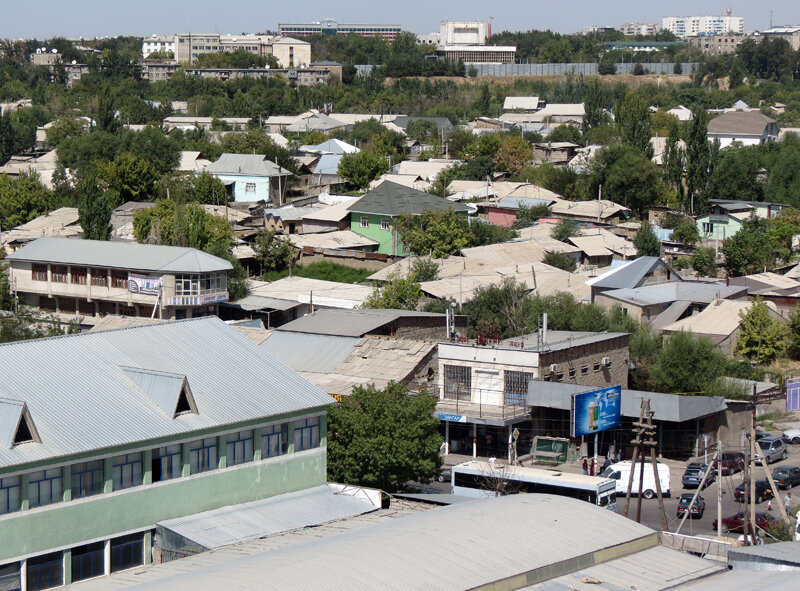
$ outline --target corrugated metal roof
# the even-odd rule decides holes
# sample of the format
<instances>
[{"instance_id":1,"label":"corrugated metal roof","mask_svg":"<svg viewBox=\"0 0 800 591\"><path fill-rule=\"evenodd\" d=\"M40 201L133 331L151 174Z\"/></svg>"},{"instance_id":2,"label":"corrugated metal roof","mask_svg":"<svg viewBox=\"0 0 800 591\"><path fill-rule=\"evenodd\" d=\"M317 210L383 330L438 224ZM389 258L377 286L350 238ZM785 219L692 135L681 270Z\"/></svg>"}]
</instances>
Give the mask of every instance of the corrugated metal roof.
<instances>
[{"instance_id":1,"label":"corrugated metal roof","mask_svg":"<svg viewBox=\"0 0 800 591\"><path fill-rule=\"evenodd\" d=\"M137 442L327 405L331 398L215 316L133 328L32 340L0 345L0 380L4 397L25 402L42 441L0 450L0 467L8 466ZM182 414L173 419L165 415L120 369L120 365L148 370L173 373L179 371L186 376L199 412Z\"/></svg>"},{"instance_id":2,"label":"corrugated metal roof","mask_svg":"<svg viewBox=\"0 0 800 591\"><path fill-rule=\"evenodd\" d=\"M650 324L654 329L659 330L668 325L678 320L688 308L692 305L691 301L678 300L671 303L667 309L666 309L653 319Z\"/></svg>"},{"instance_id":3,"label":"corrugated metal roof","mask_svg":"<svg viewBox=\"0 0 800 591\"><path fill-rule=\"evenodd\" d=\"M256 501L222 508L158 523L157 527L169 530L207 549L212 549L343 519L379 509L380 501L376 504L366 494L357 494L363 489L326 484L320 486Z\"/></svg>"},{"instance_id":4,"label":"corrugated metal roof","mask_svg":"<svg viewBox=\"0 0 800 591\"><path fill-rule=\"evenodd\" d=\"M640 306L669 303L679 300L700 303L710 304L716 299L724 299L746 295L747 288L742 286L727 286L721 283L703 283L695 281L680 281L649 285L633 288L627 288L605 291L603 295L623 302L630 303Z\"/></svg>"},{"instance_id":5,"label":"corrugated metal roof","mask_svg":"<svg viewBox=\"0 0 800 591\"><path fill-rule=\"evenodd\" d=\"M308 371L324 373L331 372L345 360L351 353L358 339L353 337L349 337L281 331L276 330L265 340L259 346L292 369L296 371Z\"/></svg>"},{"instance_id":6,"label":"corrugated metal roof","mask_svg":"<svg viewBox=\"0 0 800 591\"><path fill-rule=\"evenodd\" d=\"M443 211L452 210L456 212L464 212L468 211L467 207L459 203L455 203L434 195L387 181L369 192L348 208L350 212L392 216L399 216L405 214L419 215L426 211Z\"/></svg>"},{"instance_id":7,"label":"corrugated metal roof","mask_svg":"<svg viewBox=\"0 0 800 591\"><path fill-rule=\"evenodd\" d=\"M597 277L586 282L589 286L613 289L618 289L631 287L636 287L645 276L657 268L666 267L666 264L657 257L647 256L643 256L620 265L605 273ZM677 273L674 276L676 280L681 280Z\"/></svg>"},{"instance_id":8,"label":"corrugated metal roof","mask_svg":"<svg viewBox=\"0 0 800 591\"><path fill-rule=\"evenodd\" d=\"M747 300L740 301L736 300L721 300L713 303L697 314L688 317L663 327L662 331L669 332L687 331L695 334L727 336L734 332L741 324L741 313L745 313L751 308L753 303ZM771 316L775 319L780 319L773 302L764 302L772 312Z\"/></svg>"},{"instance_id":9,"label":"corrugated metal roof","mask_svg":"<svg viewBox=\"0 0 800 591\"><path fill-rule=\"evenodd\" d=\"M222 153L218 160L208 165L205 170L212 174L255 176L270 177L291 175L291 172L268 160L266 156L259 154L238 154Z\"/></svg>"},{"instance_id":10,"label":"corrugated metal roof","mask_svg":"<svg viewBox=\"0 0 800 591\"><path fill-rule=\"evenodd\" d=\"M302 303L311 303L339 308L352 308L360 304L373 293L373 288L367 286L329 281L302 277L290 276L273 282L249 281L250 295L265 296L285 300L290 300Z\"/></svg>"},{"instance_id":11,"label":"corrugated metal roof","mask_svg":"<svg viewBox=\"0 0 800 591\"><path fill-rule=\"evenodd\" d=\"M325 221L340 221L345 218L349 218L350 214L348 210L349 206L355 202L358 198L349 198L342 202L325 208L320 208L313 212L304 215L302 220Z\"/></svg>"},{"instance_id":12,"label":"corrugated metal roof","mask_svg":"<svg viewBox=\"0 0 800 591\"><path fill-rule=\"evenodd\" d=\"M0 398L0 447L8 448L12 447L25 406L22 401Z\"/></svg>"},{"instance_id":13,"label":"corrugated metal roof","mask_svg":"<svg viewBox=\"0 0 800 591\"><path fill-rule=\"evenodd\" d=\"M319 144L313 145L303 145L298 148L299 153L300 152L343 155L344 154L361 152L358 148L339 139L333 138Z\"/></svg>"},{"instance_id":14,"label":"corrugated metal roof","mask_svg":"<svg viewBox=\"0 0 800 591\"><path fill-rule=\"evenodd\" d=\"M171 419L175 416L177 405L186 380L186 375L167 372L161 372L137 368L120 366L121 370Z\"/></svg>"},{"instance_id":15,"label":"corrugated metal roof","mask_svg":"<svg viewBox=\"0 0 800 591\"><path fill-rule=\"evenodd\" d=\"M220 305L227 307L237 308L248 311L265 310L275 310L286 311L298 307L300 304L296 301L276 298L267 296L253 295L249 295L234 302L226 302Z\"/></svg>"},{"instance_id":16,"label":"corrugated metal roof","mask_svg":"<svg viewBox=\"0 0 800 591\"><path fill-rule=\"evenodd\" d=\"M728 553L729 560L734 558L739 559L748 558L753 562L757 559L762 559L766 562L779 562L793 565L796 568L800 568L800 546L794 541L781 542L754 546L735 548L731 548Z\"/></svg>"},{"instance_id":17,"label":"corrugated metal roof","mask_svg":"<svg viewBox=\"0 0 800 591\"><path fill-rule=\"evenodd\" d=\"M729 591L733 590L762 591L787 591L794 588L797 583L798 574L796 570L784 571L750 571L739 569L726 572L711 577L687 583L674 589L682 591Z\"/></svg>"},{"instance_id":18,"label":"corrugated metal roof","mask_svg":"<svg viewBox=\"0 0 800 591\"><path fill-rule=\"evenodd\" d=\"M777 121L757 111L747 111L745 112L735 111L722 114L710 120L708 124L708 132L709 136L717 134L732 134L755 135L759 136L763 134L767 126Z\"/></svg>"},{"instance_id":19,"label":"corrugated metal roof","mask_svg":"<svg viewBox=\"0 0 800 591\"><path fill-rule=\"evenodd\" d=\"M319 159L313 171L314 174L338 175L338 167L342 158L342 154L323 154Z\"/></svg>"},{"instance_id":20,"label":"corrugated metal roof","mask_svg":"<svg viewBox=\"0 0 800 591\"><path fill-rule=\"evenodd\" d=\"M445 314L440 314L414 311L382 309L348 310L321 309L279 327L277 330L341 336L360 337L378 329L400 317L420 317L439 318L444 325Z\"/></svg>"},{"instance_id":21,"label":"corrugated metal roof","mask_svg":"<svg viewBox=\"0 0 800 591\"><path fill-rule=\"evenodd\" d=\"M350 230L339 230L341 231L307 234L290 234L288 237L289 242L295 247L301 249L305 247L335 249L356 249L371 246L375 246L380 243Z\"/></svg>"},{"instance_id":22,"label":"corrugated metal roof","mask_svg":"<svg viewBox=\"0 0 800 591\"><path fill-rule=\"evenodd\" d=\"M201 273L228 270L233 267L228 261L196 249L183 247L61 238L51 237L43 237L27 244L19 250L5 257L11 261L24 261L122 269L137 271L178 273Z\"/></svg>"}]
</instances>

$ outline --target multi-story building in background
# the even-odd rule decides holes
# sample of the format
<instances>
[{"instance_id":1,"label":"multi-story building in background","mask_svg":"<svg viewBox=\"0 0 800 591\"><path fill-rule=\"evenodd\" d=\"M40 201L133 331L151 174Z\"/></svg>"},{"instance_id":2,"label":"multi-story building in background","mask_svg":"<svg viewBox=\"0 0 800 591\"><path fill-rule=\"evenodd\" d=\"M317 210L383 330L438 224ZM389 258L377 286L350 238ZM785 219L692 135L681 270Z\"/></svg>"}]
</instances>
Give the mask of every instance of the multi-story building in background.
<instances>
[{"instance_id":1,"label":"multi-story building in background","mask_svg":"<svg viewBox=\"0 0 800 591\"><path fill-rule=\"evenodd\" d=\"M700 35L723 35L731 33L737 33L741 34L744 32L743 17L732 16L730 8L726 16L694 16L662 17L662 30L670 31L678 37L686 37Z\"/></svg>"},{"instance_id":2,"label":"multi-story building in background","mask_svg":"<svg viewBox=\"0 0 800 591\"><path fill-rule=\"evenodd\" d=\"M441 21L440 28L439 43L443 45L485 45L487 36L486 31L486 24L482 21Z\"/></svg>"},{"instance_id":3,"label":"multi-story building in background","mask_svg":"<svg viewBox=\"0 0 800 591\"><path fill-rule=\"evenodd\" d=\"M172 52L173 56L175 55L175 35L154 35L144 38L142 44L142 58L145 59L152 53L156 52L163 53Z\"/></svg>"},{"instance_id":4,"label":"multi-story building in background","mask_svg":"<svg viewBox=\"0 0 800 591\"><path fill-rule=\"evenodd\" d=\"M483 21L442 21L440 24L439 43L437 47L437 54L438 58L468 63L507 64L514 64L516 47L512 46L486 45L486 39L491 36L491 24L488 28Z\"/></svg>"},{"instance_id":5,"label":"multi-story building in background","mask_svg":"<svg viewBox=\"0 0 800 591\"><path fill-rule=\"evenodd\" d=\"M655 36L659 31L659 25L652 23L623 23L618 30L627 36Z\"/></svg>"},{"instance_id":6,"label":"multi-story building in background","mask_svg":"<svg viewBox=\"0 0 800 591\"><path fill-rule=\"evenodd\" d=\"M193 65L196 61L197 57L204 54L242 50L258 56L274 55L281 68L295 68L309 65L311 61L311 49L309 42L282 36L232 35L184 33L168 36L155 36L142 40L142 57L146 58L153 52L173 52L175 62Z\"/></svg>"},{"instance_id":7,"label":"multi-story building in background","mask_svg":"<svg viewBox=\"0 0 800 591\"><path fill-rule=\"evenodd\" d=\"M332 19L325 20L308 23L279 23L278 27L280 35L299 37L321 34L331 35L344 34L353 34L364 37L379 37L390 43L401 33L401 25L397 24L356 23L352 24L338 23Z\"/></svg>"},{"instance_id":8,"label":"multi-story building in background","mask_svg":"<svg viewBox=\"0 0 800 591\"><path fill-rule=\"evenodd\" d=\"M759 34L764 37L777 38L785 39L790 45L794 51L800 50L800 25L795 25L793 26L777 26L760 32Z\"/></svg>"},{"instance_id":9,"label":"multi-story building in background","mask_svg":"<svg viewBox=\"0 0 800 591\"><path fill-rule=\"evenodd\" d=\"M735 53L737 49L745 40L752 39L759 39L751 35L733 35L727 34L725 35L700 35L687 37L686 40L689 45L699 48L705 53L711 55L718 55Z\"/></svg>"}]
</instances>

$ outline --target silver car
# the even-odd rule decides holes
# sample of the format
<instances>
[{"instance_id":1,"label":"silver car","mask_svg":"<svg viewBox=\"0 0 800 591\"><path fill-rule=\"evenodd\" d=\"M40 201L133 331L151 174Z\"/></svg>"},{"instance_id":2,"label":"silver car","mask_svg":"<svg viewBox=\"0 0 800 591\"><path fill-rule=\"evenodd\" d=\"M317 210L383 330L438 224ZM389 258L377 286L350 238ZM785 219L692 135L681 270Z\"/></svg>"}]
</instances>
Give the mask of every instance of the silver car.
<instances>
[{"instance_id":1,"label":"silver car","mask_svg":"<svg viewBox=\"0 0 800 591\"><path fill-rule=\"evenodd\" d=\"M754 459L757 464L761 464L764 459L767 464L778 461L787 459L787 445L783 439L776 437L768 437L757 440L757 452Z\"/></svg>"}]
</instances>

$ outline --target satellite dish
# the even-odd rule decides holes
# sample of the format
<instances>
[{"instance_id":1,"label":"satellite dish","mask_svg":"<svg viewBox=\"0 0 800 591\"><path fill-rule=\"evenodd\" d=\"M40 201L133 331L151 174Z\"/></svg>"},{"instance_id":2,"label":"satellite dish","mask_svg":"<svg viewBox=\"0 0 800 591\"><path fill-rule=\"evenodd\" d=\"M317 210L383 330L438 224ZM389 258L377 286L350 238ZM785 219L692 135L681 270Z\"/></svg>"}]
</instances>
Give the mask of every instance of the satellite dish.
<instances>
[{"instance_id":1,"label":"satellite dish","mask_svg":"<svg viewBox=\"0 0 800 591\"><path fill-rule=\"evenodd\" d=\"M58 50L54 48L52 50L51 48L51 53L55 54L58 53Z\"/></svg>"}]
</instances>

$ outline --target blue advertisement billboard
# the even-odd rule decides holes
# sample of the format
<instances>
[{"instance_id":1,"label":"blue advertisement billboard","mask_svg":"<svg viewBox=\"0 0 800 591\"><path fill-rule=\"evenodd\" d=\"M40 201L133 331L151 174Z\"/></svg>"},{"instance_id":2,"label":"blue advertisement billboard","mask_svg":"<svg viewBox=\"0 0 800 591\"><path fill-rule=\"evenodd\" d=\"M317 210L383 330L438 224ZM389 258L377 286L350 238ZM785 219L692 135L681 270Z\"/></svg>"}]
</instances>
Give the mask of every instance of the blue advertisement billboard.
<instances>
[{"instance_id":1,"label":"blue advertisement billboard","mask_svg":"<svg viewBox=\"0 0 800 591\"><path fill-rule=\"evenodd\" d=\"M572 436L575 437L594 433L619 426L621 422L621 386L610 387L573 395L572 404Z\"/></svg>"}]
</instances>

